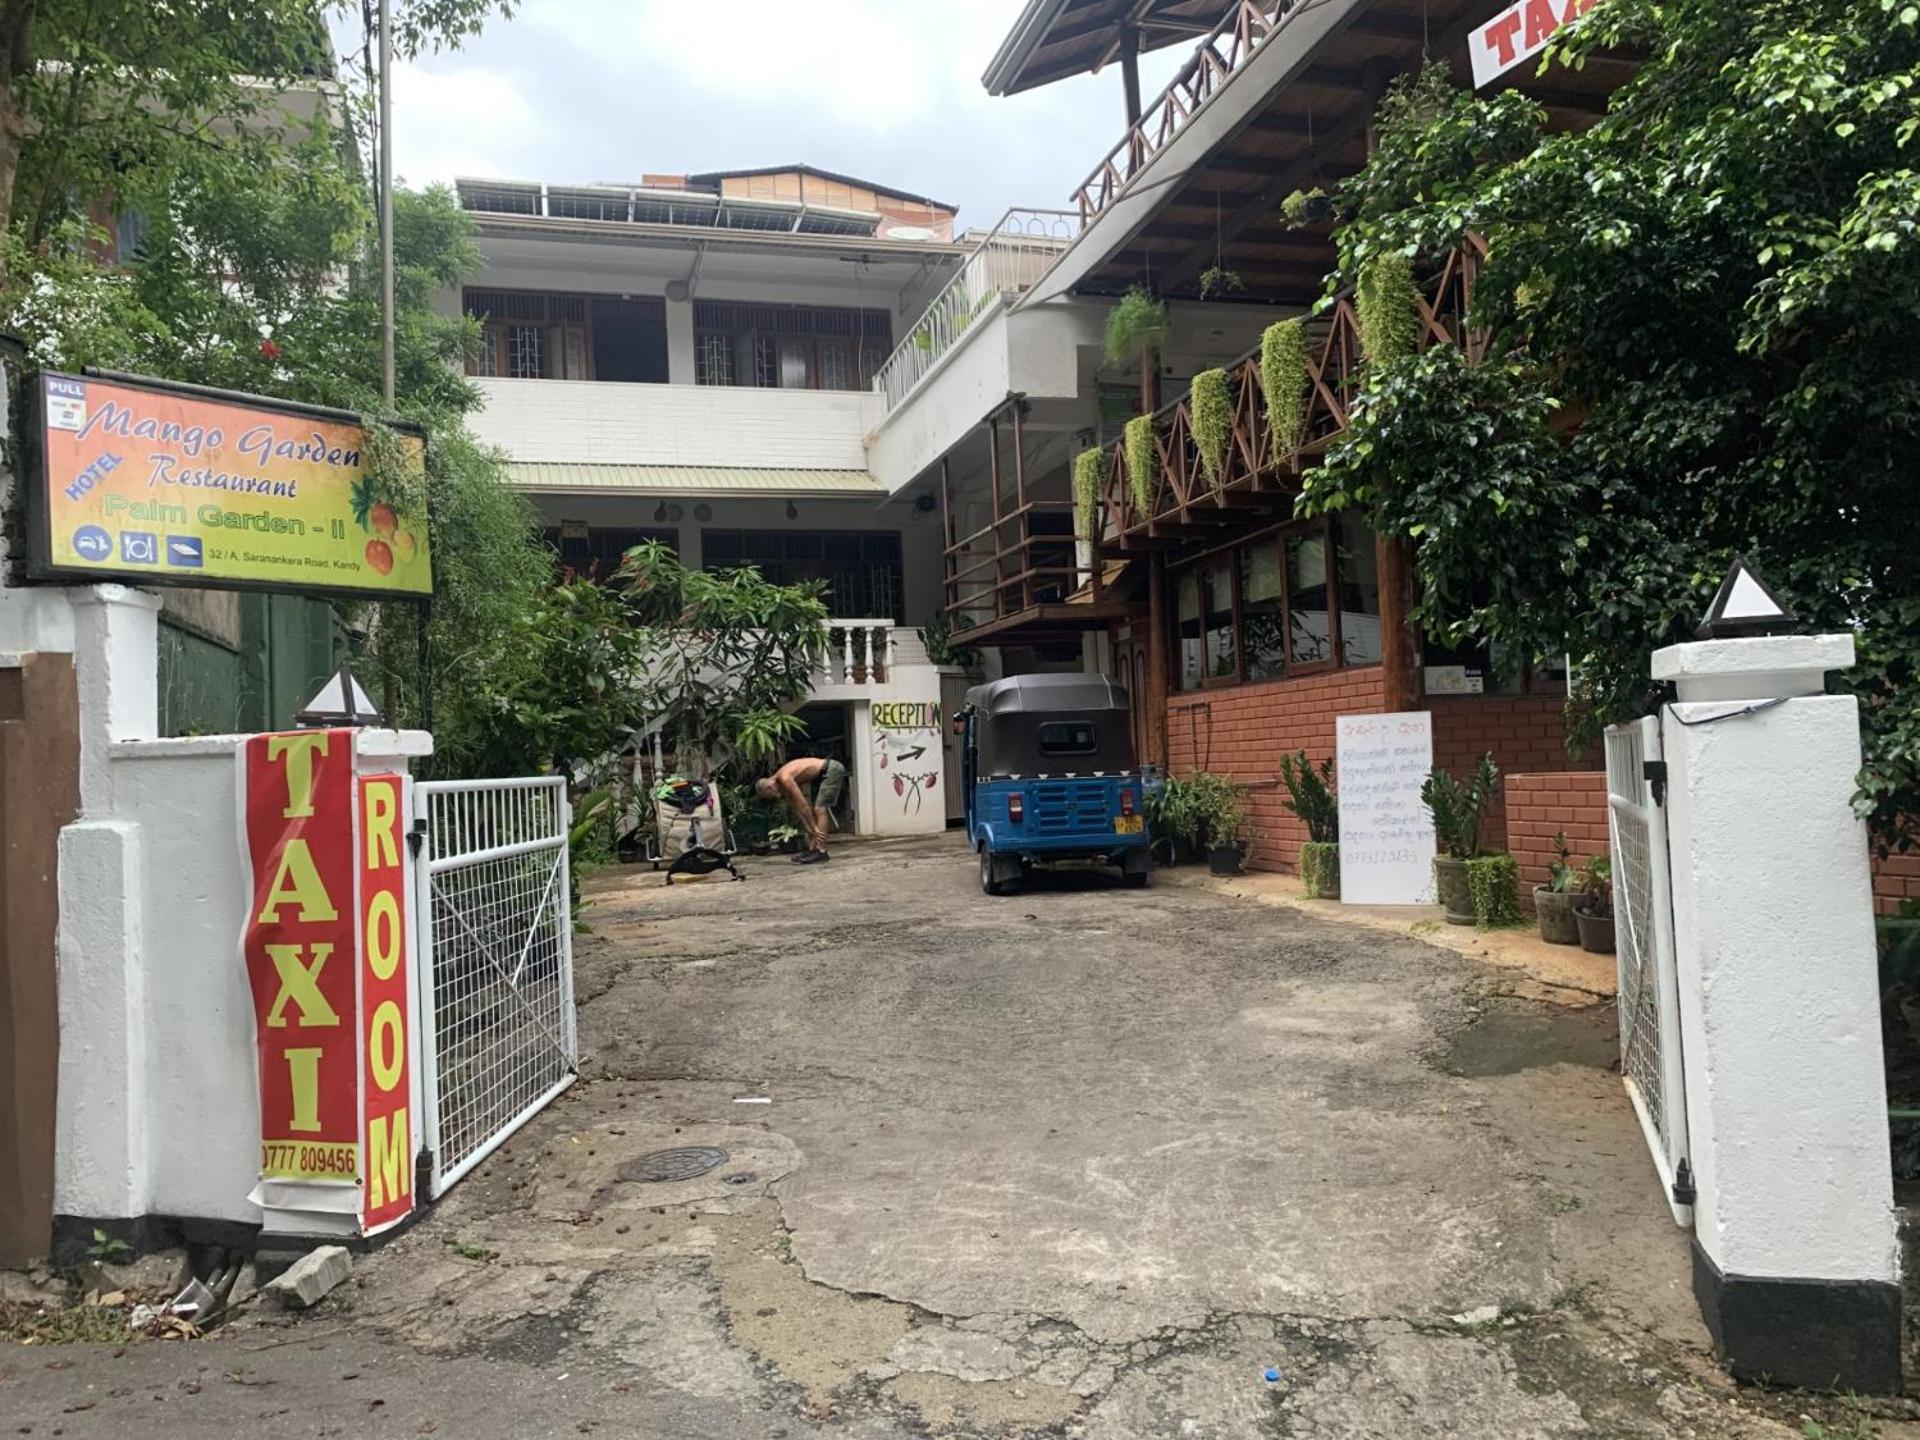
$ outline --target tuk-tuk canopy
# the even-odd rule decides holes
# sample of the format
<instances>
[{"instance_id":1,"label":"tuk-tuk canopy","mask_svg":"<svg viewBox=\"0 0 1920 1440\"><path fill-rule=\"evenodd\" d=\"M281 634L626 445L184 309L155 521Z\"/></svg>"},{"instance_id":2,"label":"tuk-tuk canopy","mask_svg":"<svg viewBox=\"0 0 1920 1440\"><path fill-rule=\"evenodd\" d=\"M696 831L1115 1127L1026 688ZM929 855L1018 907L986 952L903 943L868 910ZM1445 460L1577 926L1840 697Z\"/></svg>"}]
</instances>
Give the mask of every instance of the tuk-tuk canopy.
<instances>
[{"instance_id":1,"label":"tuk-tuk canopy","mask_svg":"<svg viewBox=\"0 0 1920 1440\"><path fill-rule=\"evenodd\" d=\"M978 775L989 776L1124 772L1134 767L1127 692L1103 675L1066 673L1013 676L970 688L965 702L973 713Z\"/></svg>"}]
</instances>

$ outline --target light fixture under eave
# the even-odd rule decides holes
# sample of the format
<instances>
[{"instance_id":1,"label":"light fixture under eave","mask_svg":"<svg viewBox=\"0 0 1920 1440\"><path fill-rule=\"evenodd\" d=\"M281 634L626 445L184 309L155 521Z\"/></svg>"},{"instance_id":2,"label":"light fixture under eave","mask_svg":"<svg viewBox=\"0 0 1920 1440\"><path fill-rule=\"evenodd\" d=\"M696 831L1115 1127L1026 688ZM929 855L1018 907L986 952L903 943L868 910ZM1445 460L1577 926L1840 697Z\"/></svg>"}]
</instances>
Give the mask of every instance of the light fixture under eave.
<instances>
[{"instance_id":1,"label":"light fixture under eave","mask_svg":"<svg viewBox=\"0 0 1920 1440\"><path fill-rule=\"evenodd\" d=\"M795 503L791 499L786 503L785 512L785 517L789 520L797 520L799 517L799 512Z\"/></svg>"},{"instance_id":2,"label":"light fixture under eave","mask_svg":"<svg viewBox=\"0 0 1920 1440\"><path fill-rule=\"evenodd\" d=\"M325 728L351 726L385 725L385 718L344 662L293 717L294 723L301 728Z\"/></svg>"},{"instance_id":3,"label":"light fixture under eave","mask_svg":"<svg viewBox=\"0 0 1920 1440\"><path fill-rule=\"evenodd\" d=\"M1696 633L1701 640L1790 633L1797 625L1796 617L1755 574L1742 557L1736 557Z\"/></svg>"}]
</instances>

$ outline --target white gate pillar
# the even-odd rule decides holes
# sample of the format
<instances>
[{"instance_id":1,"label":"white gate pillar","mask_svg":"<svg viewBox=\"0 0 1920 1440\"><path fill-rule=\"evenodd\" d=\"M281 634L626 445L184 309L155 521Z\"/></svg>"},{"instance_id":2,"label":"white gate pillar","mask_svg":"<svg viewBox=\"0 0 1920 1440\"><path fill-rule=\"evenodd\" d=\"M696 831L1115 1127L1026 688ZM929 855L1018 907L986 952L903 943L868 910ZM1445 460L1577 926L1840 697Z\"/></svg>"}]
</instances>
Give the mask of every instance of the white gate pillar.
<instances>
[{"instance_id":1,"label":"white gate pillar","mask_svg":"<svg viewBox=\"0 0 1920 1440\"><path fill-rule=\"evenodd\" d=\"M1854 664L1851 635L1715 638L1656 651L1651 675L1676 683L1678 698L1664 716L1668 827L1691 1165L1697 1188L1692 1268L1695 1293L1718 1351L1738 1376L1809 1387L1893 1392L1901 1383L1897 1236L1892 1196L1867 833L1850 806L1861 758L1856 700L1823 694L1825 673Z\"/></svg>"}]
</instances>

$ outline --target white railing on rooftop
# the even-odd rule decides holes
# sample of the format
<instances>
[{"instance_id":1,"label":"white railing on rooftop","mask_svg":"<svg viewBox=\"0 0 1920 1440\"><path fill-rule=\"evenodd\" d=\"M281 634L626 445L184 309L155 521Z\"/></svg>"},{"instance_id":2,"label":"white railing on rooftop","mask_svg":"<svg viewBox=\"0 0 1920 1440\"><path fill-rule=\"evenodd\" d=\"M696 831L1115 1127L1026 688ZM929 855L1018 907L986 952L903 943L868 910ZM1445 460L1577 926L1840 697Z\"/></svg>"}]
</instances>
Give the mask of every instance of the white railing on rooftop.
<instances>
[{"instance_id":1,"label":"white railing on rooftop","mask_svg":"<svg viewBox=\"0 0 1920 1440\"><path fill-rule=\"evenodd\" d=\"M951 282L939 293L882 366L875 383L890 410L903 401L973 323L986 314L997 301L1024 293L1049 269L1080 231L1080 218L1074 211L1010 208L967 255Z\"/></svg>"}]
</instances>

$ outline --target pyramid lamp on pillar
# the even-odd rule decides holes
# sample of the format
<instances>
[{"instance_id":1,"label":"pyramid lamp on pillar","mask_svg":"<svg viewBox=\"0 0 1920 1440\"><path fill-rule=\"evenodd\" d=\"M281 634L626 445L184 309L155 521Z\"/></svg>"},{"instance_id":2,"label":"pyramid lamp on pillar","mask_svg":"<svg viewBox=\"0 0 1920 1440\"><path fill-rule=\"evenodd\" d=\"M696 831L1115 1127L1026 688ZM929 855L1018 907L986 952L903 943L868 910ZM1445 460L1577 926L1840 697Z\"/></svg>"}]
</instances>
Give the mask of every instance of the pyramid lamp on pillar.
<instances>
[{"instance_id":1,"label":"pyramid lamp on pillar","mask_svg":"<svg viewBox=\"0 0 1920 1440\"><path fill-rule=\"evenodd\" d=\"M1753 572L1744 559L1736 557L1696 633L1701 640L1793 633L1797 624L1796 617Z\"/></svg>"},{"instance_id":2,"label":"pyramid lamp on pillar","mask_svg":"<svg viewBox=\"0 0 1920 1440\"><path fill-rule=\"evenodd\" d=\"M302 728L321 728L384 725L385 719L347 666L343 663L294 716L295 724Z\"/></svg>"}]
</instances>

